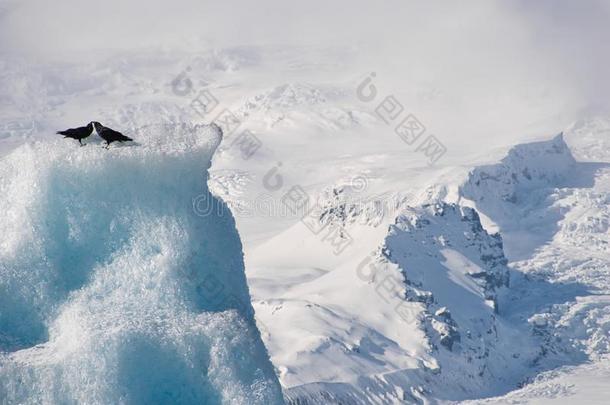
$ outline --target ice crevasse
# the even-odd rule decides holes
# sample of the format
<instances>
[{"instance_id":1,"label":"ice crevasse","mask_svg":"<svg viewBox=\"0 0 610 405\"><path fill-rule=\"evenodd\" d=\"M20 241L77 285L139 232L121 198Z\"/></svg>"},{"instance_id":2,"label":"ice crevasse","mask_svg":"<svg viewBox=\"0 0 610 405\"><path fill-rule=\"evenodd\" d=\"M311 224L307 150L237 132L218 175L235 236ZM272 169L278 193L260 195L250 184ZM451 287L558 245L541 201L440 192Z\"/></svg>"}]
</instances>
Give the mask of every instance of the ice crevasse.
<instances>
[{"instance_id":1,"label":"ice crevasse","mask_svg":"<svg viewBox=\"0 0 610 405\"><path fill-rule=\"evenodd\" d=\"M282 403L281 389L255 323L244 271L242 248L233 218L224 203L210 194L205 183L211 159L223 135L218 127L180 125L150 129L137 145L105 150L94 144L82 148L68 140L58 139L21 146L0 162L0 365L0 403L89 403L146 404L150 403L265 404Z\"/></svg>"}]
</instances>

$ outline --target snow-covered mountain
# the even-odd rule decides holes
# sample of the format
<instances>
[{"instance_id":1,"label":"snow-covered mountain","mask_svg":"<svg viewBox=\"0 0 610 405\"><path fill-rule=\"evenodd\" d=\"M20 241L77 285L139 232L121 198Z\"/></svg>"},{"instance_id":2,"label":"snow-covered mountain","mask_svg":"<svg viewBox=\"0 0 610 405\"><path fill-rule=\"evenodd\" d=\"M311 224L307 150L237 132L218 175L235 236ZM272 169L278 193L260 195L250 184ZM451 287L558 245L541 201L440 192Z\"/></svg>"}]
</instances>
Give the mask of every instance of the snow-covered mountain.
<instances>
[{"instance_id":1,"label":"snow-covered mountain","mask_svg":"<svg viewBox=\"0 0 610 405\"><path fill-rule=\"evenodd\" d=\"M604 145L608 140L603 119L597 118L589 121L577 123L565 132L569 148L560 136L548 142L532 144L530 150L519 154L521 163L513 166L516 170L511 170L508 161L518 158L516 154L508 157L496 166L488 166L475 172L464 187L478 201L476 206L493 217L507 240L512 240L514 258L511 265L516 271L507 305L512 309L509 313L513 320L529 322L531 333L539 346L539 352L532 365L538 368L553 368L559 365L567 365L556 370L545 372L528 381L524 388L501 397L475 403L504 403L514 401L527 401L542 403L564 399L586 403L601 403L605 401L601 382L607 375L610 334L609 312L608 255L610 231L608 218L610 181L610 155ZM488 194L492 198L483 198L485 193L477 193L474 186L482 174L491 172L505 174L479 183L491 192L496 181L506 184L516 198L507 200L497 193ZM523 168L547 166L548 171L539 171L525 179L517 174ZM494 211L491 207L494 201L502 209Z\"/></svg>"},{"instance_id":2,"label":"snow-covered mountain","mask_svg":"<svg viewBox=\"0 0 610 405\"><path fill-rule=\"evenodd\" d=\"M499 394L524 382L538 371L605 355L608 338L604 319L608 296L600 295L594 281L607 271L607 194L605 182L609 165L602 163L577 162L561 134L550 140L518 145L497 163L479 166L455 176L440 177L451 181L422 187L422 193L407 197L363 203L353 198L354 190L340 186L321 192L317 217L321 227L342 229L353 242L344 256L330 256L324 251L323 232L314 236L301 223L255 249L249 260L256 262L250 281L255 291L257 313L270 328L264 336L283 383L295 386L285 391L289 401L313 403L387 403L436 399L454 400ZM271 276L281 271L271 263L282 263L283 270L300 274L296 277L281 276L276 284ZM531 277L546 266L540 257L554 266L553 275ZM282 326L298 318L298 337ZM412 208L408 202L421 203L423 194L430 202ZM571 273L572 281L560 276L561 272ZM317 252L313 255L302 255L296 251ZM583 334L582 321L590 325ZM583 206L589 206L588 215L583 215ZM503 235L508 241L506 258ZM397 363L396 357L412 359ZM471 206L480 210L483 220ZM361 371L354 380L354 369ZM388 221L388 212L396 219Z\"/></svg>"}]
</instances>

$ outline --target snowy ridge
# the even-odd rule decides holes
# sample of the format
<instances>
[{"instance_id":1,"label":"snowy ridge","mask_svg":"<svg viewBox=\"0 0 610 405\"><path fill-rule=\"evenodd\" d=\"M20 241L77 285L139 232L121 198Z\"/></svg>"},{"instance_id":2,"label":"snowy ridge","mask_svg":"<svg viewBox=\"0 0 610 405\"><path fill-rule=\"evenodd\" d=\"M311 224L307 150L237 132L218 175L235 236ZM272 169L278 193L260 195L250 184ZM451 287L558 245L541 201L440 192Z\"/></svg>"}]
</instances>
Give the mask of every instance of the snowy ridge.
<instances>
[{"instance_id":1,"label":"snowy ridge","mask_svg":"<svg viewBox=\"0 0 610 405\"><path fill-rule=\"evenodd\" d=\"M489 235L482 227L476 212L469 208L441 203L405 209L392 225L381 249L382 255L380 262L394 263L403 275L406 287L404 297L408 302L424 304L423 310L414 317L414 310L409 311L406 304L398 305L397 310L405 319L416 318L426 336L429 358L427 362L430 375L427 379L425 396L450 399L495 391L518 376L506 372L506 364L512 360L512 354L507 350L518 338L503 321L498 321L499 311L498 296L505 292L509 284L509 275L499 234ZM407 391L418 388L402 386Z\"/></svg>"},{"instance_id":2,"label":"snowy ridge","mask_svg":"<svg viewBox=\"0 0 610 405\"><path fill-rule=\"evenodd\" d=\"M260 122L265 127L270 129L280 125L284 127L297 127L301 125L312 125L321 129L346 129L365 124L375 123L378 119L369 113L353 108L337 107L338 101L350 100L351 93L344 88L325 85L318 85L296 82L283 84L259 93L247 99L239 109L238 113L241 118Z\"/></svg>"},{"instance_id":3,"label":"snowy ridge","mask_svg":"<svg viewBox=\"0 0 610 405\"><path fill-rule=\"evenodd\" d=\"M374 227L385 225L386 217L395 215L395 214L408 206L408 199L396 193L386 193L363 198L358 186L353 184L343 184L330 187L322 191L316 200L320 211L320 222L337 225L344 227L356 224Z\"/></svg>"},{"instance_id":4,"label":"snowy ridge","mask_svg":"<svg viewBox=\"0 0 610 405\"><path fill-rule=\"evenodd\" d=\"M414 266L409 263L411 257L419 257L419 261L426 256L441 263L453 271L462 271L461 280L455 280L457 286L449 289L451 295L457 296L458 286L466 289L483 299L488 301L494 312L498 312L497 294L499 289L509 286L509 277L506 258L504 256L502 240L499 234L489 235L482 227L476 211L470 208L440 203L433 205L425 205L419 210L411 210L397 218L395 225L391 227L385 246L384 252L388 259L397 263L407 272L407 268L416 267L408 270L407 283L414 287L421 286L434 291L435 287L430 268L423 263ZM455 249L463 256L468 251L467 257L455 256ZM440 301L440 305L452 303ZM439 293L447 295L448 291L443 291ZM464 302L465 297L456 301Z\"/></svg>"},{"instance_id":5,"label":"snowy ridge","mask_svg":"<svg viewBox=\"0 0 610 405\"><path fill-rule=\"evenodd\" d=\"M94 143L82 148L61 139L19 147L0 163L0 206L5 214L0 221L0 228L5 236L0 249L0 403L209 403L264 404L283 403L280 388L254 322L242 259L241 243L229 210L213 210L210 215L197 216L192 201L205 198L213 207L224 204L208 193L205 182L210 161L223 135L216 126L182 126L175 128L170 138L164 129L148 129L146 138L138 138L143 144L104 150Z\"/></svg>"},{"instance_id":6,"label":"snowy ridge","mask_svg":"<svg viewBox=\"0 0 610 405\"><path fill-rule=\"evenodd\" d=\"M568 128L565 132L570 144L570 147L579 161L604 162L610 161L610 119L606 116L595 116L588 119L580 119Z\"/></svg>"},{"instance_id":7,"label":"snowy ridge","mask_svg":"<svg viewBox=\"0 0 610 405\"><path fill-rule=\"evenodd\" d=\"M574 169L576 162L563 138L563 134L559 134L551 141L545 141L528 144L519 145L511 149L506 157L498 164L479 167L473 170L466 184L462 186L461 191L462 195L475 201L484 212L492 210L501 212L490 212L489 214L494 216L515 214L511 206L505 204L519 204L533 192L538 189L559 186Z\"/></svg>"},{"instance_id":8,"label":"snowy ridge","mask_svg":"<svg viewBox=\"0 0 610 405\"><path fill-rule=\"evenodd\" d=\"M610 349L610 285L607 280L610 261L607 254L610 244L608 228L610 181L610 158L602 145L606 139L602 134L606 131L604 121L597 120L576 123L566 133L568 140L582 161L575 161L568 146L561 137L544 143L537 143L520 146L527 164L534 167L544 166L548 162L564 162L563 166L547 165L547 174L539 173L535 188L524 187L528 192L516 194L518 198L508 201L497 194L490 194L490 198L483 198L485 193L477 189L477 170L463 189L469 198L474 197L477 207L487 214L509 241L515 259L511 264L516 270L511 292L506 301L508 316L515 321L527 320L531 337L538 347L539 352L532 362L533 369L552 369L559 366L593 362L589 367L563 368L531 379L523 389L509 395L480 403L502 403L518 398L527 398L542 402L553 398L572 395L577 391L564 380L572 374L579 376L595 370L606 374L608 353ZM523 165L508 167L504 161L494 168L486 167L485 171L510 173L522 170ZM579 398L595 401L596 393L579 392ZM487 181L502 183L507 177ZM587 387L587 383L577 379L579 385ZM502 206L503 210L494 209L494 204ZM514 182L509 187L519 188Z\"/></svg>"},{"instance_id":9,"label":"snowy ridge","mask_svg":"<svg viewBox=\"0 0 610 405\"><path fill-rule=\"evenodd\" d=\"M299 349L299 342L286 340L300 355L295 358L274 358L285 382L303 382L284 391L288 403L398 403L432 397L454 399L496 392L508 383L515 384L519 381L527 355L508 373L506 368L514 353L506 349L520 338L502 321L497 320L498 297L508 288L508 273L500 236L487 234L473 209L438 203L417 208L403 208L395 224L389 228L383 244L370 255L349 263L283 293L281 299L269 300L257 305L257 313L270 325L291 323L305 343L320 339L320 344ZM365 366L370 373L346 380L340 368L349 364ZM288 337L278 331L265 337L272 352L285 352L281 342ZM320 377L323 372L330 381L320 383L302 381L311 372ZM348 231L363 226L347 222ZM308 363L301 363L304 355Z\"/></svg>"},{"instance_id":10,"label":"snowy ridge","mask_svg":"<svg viewBox=\"0 0 610 405\"><path fill-rule=\"evenodd\" d=\"M398 215L377 249L364 259L358 246L348 252L355 256L282 295L282 299L257 304L257 311L270 325L300 318L299 338L311 334L325 343L313 349L303 349L296 360L278 354L290 351L280 343L283 337L272 330L267 342L285 385L285 395L289 403L394 403L468 399L505 393L539 371L602 356L608 351L607 296L576 297L572 294L587 294L582 285L554 284L561 277L570 284L569 274L578 274L592 285L599 284L609 268L602 252L607 247L607 195L604 165L577 163L561 134L551 140L516 146L497 164L475 168L459 188L452 184L432 185L425 190L457 189L463 203L474 204L486 214L482 220L474 209L438 201L450 197L446 192L423 192L439 202L409 208L407 198L391 198L392 213ZM342 225L359 242L367 233L369 239L386 225L384 208L352 202L357 192L348 186L338 185L323 192L317 202L322 206L319 222ZM534 261L513 262L519 271L510 271L502 237L485 229L498 229L509 238L511 251L517 258L535 254ZM373 357L379 364L357 362L364 371L357 380L341 377L356 359L368 360ZM407 356L402 366L396 363L396 356ZM600 253L581 251L587 244ZM381 324L370 313L376 313L384 320ZM528 278L532 271L537 271L536 281ZM592 207L583 216L582 206ZM528 248L518 243L523 238ZM291 234L288 239L303 238ZM347 289L351 294L338 293Z\"/></svg>"}]
</instances>

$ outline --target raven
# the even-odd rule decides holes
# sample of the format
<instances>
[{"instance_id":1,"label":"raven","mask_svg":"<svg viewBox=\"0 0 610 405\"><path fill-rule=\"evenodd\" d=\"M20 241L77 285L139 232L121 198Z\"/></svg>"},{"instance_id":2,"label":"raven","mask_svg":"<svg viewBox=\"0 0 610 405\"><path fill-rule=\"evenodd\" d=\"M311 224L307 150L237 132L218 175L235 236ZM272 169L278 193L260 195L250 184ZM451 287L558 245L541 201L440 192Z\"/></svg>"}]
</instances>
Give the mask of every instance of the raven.
<instances>
[{"instance_id":1,"label":"raven","mask_svg":"<svg viewBox=\"0 0 610 405\"><path fill-rule=\"evenodd\" d=\"M78 140L80 145L83 146L82 139L89 137L93 131L93 124L91 121L87 126L75 128L71 128L63 131L57 131L56 133L64 136L64 138L72 138Z\"/></svg>"},{"instance_id":2,"label":"raven","mask_svg":"<svg viewBox=\"0 0 610 405\"><path fill-rule=\"evenodd\" d=\"M105 149L109 148L110 143L117 141L122 142L128 141L132 141L134 140L126 136L121 133L110 128L104 126L98 122L93 122L96 131L101 138L105 140L107 144Z\"/></svg>"}]
</instances>

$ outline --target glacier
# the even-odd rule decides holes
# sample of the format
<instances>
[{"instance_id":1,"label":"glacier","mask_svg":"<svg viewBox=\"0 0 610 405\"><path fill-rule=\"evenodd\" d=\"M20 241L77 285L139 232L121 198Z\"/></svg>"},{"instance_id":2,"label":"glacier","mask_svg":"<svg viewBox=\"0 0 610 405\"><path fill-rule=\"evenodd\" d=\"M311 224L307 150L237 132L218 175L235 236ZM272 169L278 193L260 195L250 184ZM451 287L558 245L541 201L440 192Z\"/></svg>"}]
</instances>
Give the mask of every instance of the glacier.
<instances>
[{"instance_id":1,"label":"glacier","mask_svg":"<svg viewBox=\"0 0 610 405\"><path fill-rule=\"evenodd\" d=\"M224 204L209 192L206 183L212 157L222 138L222 131L214 125L154 125L145 129L141 144L104 150L94 143L81 148L62 139L24 144L0 161L0 232L3 236L0 245L0 403L46 404L111 403L283 404L280 386L257 328L244 272L242 246L233 218ZM195 208L203 202L210 208L206 213Z\"/></svg>"}]
</instances>

